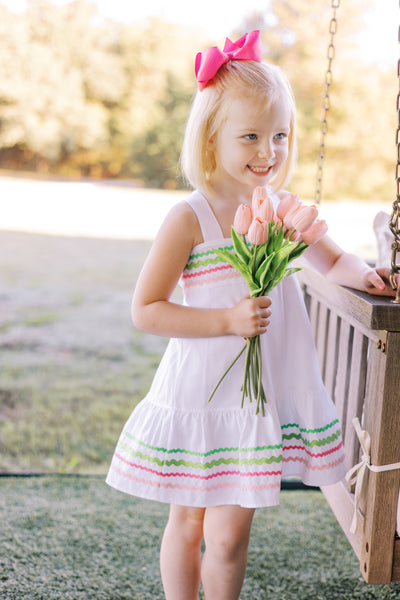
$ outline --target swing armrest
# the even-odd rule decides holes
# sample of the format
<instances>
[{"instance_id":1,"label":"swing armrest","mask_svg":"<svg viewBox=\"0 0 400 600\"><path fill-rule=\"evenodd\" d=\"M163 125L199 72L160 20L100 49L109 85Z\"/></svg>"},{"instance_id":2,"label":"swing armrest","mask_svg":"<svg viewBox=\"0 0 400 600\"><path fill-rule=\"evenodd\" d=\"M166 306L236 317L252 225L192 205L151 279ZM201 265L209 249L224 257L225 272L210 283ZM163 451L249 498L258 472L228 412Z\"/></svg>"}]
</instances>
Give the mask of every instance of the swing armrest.
<instances>
[{"instance_id":1,"label":"swing armrest","mask_svg":"<svg viewBox=\"0 0 400 600\"><path fill-rule=\"evenodd\" d=\"M312 294L318 297L328 306L334 308L346 318L350 322L366 328L369 330L375 330L400 331L400 305L394 305L390 297L373 296L365 292L363 292L329 282L326 278L312 268L304 267L297 275L305 294L307 294L307 289L312 290Z\"/></svg>"}]
</instances>

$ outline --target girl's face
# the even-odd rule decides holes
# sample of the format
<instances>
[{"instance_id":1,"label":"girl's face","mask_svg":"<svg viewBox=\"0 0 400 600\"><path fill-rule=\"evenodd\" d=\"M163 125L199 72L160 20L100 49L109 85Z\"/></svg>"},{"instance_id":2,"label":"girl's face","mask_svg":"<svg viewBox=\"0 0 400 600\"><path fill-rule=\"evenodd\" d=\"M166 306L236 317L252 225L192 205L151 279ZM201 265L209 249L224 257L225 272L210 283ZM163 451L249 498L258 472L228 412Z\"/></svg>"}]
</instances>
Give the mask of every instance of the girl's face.
<instances>
[{"instance_id":1,"label":"girl's face","mask_svg":"<svg viewBox=\"0 0 400 600\"><path fill-rule=\"evenodd\" d=\"M267 185L285 162L288 156L288 146L290 130L290 109L287 101L278 95L275 100L261 104L250 97L232 99L227 108L225 120L215 136L209 142L209 149L213 150L217 169L212 173L210 182L216 191L236 197L243 196L250 197L255 187Z\"/></svg>"}]
</instances>

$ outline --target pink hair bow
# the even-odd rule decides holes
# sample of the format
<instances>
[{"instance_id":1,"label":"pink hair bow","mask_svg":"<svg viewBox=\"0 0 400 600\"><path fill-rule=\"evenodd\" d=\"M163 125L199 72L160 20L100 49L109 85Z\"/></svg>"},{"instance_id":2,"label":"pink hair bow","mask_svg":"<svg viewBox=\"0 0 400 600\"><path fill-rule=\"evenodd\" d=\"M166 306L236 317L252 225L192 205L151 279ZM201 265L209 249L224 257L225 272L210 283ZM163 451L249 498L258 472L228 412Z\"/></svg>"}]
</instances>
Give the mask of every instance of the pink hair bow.
<instances>
[{"instance_id":1,"label":"pink hair bow","mask_svg":"<svg viewBox=\"0 0 400 600\"><path fill-rule=\"evenodd\" d=\"M227 38L222 52L217 46L208 48L203 52L198 53L195 60L195 72L199 90L203 90L209 82L216 74L222 65L227 63L230 60L249 60L259 62L262 60L262 47L260 35L260 31L256 30L244 35L238 40L233 42Z\"/></svg>"}]
</instances>

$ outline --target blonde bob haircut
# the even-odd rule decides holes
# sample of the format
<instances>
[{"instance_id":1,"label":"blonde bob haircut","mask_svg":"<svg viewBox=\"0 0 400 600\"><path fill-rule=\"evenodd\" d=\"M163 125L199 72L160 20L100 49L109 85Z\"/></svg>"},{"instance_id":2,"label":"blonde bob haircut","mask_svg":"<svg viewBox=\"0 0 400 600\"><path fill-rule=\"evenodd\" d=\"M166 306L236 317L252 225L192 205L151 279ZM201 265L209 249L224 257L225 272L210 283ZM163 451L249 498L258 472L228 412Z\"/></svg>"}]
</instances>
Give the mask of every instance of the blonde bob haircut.
<instances>
[{"instance_id":1,"label":"blonde bob haircut","mask_svg":"<svg viewBox=\"0 0 400 600\"><path fill-rule=\"evenodd\" d=\"M268 184L276 191L283 188L290 181L292 170L296 157L295 114L295 104L292 89L286 77L278 66L250 61L233 60L227 63L220 68L216 76L205 89L196 93L186 126L181 155L181 167L184 178L193 188L212 193L212 174L216 167L214 153L209 147L208 143L225 121L227 103L232 99L245 97L254 99L256 111L259 102L268 104L275 100L287 101L290 111L290 129L288 141L288 156L284 164Z\"/></svg>"}]
</instances>

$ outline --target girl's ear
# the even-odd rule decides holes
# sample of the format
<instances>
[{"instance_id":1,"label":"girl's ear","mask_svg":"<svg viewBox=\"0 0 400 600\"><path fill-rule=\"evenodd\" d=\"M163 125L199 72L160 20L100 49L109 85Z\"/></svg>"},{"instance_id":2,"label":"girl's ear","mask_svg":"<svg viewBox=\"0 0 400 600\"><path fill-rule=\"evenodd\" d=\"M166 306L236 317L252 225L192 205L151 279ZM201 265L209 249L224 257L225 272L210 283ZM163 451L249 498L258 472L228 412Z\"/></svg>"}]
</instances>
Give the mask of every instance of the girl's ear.
<instances>
[{"instance_id":1,"label":"girl's ear","mask_svg":"<svg viewBox=\"0 0 400 600\"><path fill-rule=\"evenodd\" d=\"M214 150L215 148L215 138L213 137L209 139L207 143L207 149L210 150Z\"/></svg>"}]
</instances>

